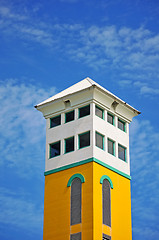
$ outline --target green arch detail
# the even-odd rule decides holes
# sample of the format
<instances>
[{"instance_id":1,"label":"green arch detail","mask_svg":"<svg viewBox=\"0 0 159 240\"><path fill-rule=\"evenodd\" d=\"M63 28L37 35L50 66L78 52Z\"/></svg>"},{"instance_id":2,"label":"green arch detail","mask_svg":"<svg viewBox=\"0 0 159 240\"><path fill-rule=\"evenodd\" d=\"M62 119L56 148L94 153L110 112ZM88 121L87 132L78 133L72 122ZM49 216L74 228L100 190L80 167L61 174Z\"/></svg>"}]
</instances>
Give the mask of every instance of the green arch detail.
<instances>
[{"instance_id":1,"label":"green arch detail","mask_svg":"<svg viewBox=\"0 0 159 240\"><path fill-rule=\"evenodd\" d=\"M100 180L100 183L103 184L103 180L106 179L109 181L110 185L110 186L113 190L113 184L111 180L107 175L103 175Z\"/></svg>"},{"instance_id":2,"label":"green arch detail","mask_svg":"<svg viewBox=\"0 0 159 240\"><path fill-rule=\"evenodd\" d=\"M77 178L81 178L80 179L83 184L85 181L85 179L83 175L78 173L76 174L75 174L72 176L71 177L68 182L67 187L70 187L73 180L73 179Z\"/></svg>"}]
</instances>

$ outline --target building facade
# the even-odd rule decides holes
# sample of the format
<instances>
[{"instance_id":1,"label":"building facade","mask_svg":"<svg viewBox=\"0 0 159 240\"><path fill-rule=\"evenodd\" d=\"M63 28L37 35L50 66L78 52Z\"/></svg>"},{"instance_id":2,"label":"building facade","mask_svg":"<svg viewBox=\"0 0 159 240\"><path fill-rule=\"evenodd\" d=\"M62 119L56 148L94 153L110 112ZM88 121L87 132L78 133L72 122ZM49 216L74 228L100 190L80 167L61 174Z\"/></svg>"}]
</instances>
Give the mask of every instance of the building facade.
<instances>
[{"instance_id":1,"label":"building facade","mask_svg":"<svg viewBox=\"0 0 159 240\"><path fill-rule=\"evenodd\" d=\"M98 240L102 239L111 240L132 240L131 211L130 170L129 145L129 124L134 116L137 116L140 112L135 109L111 93L89 78L87 78L37 105L36 108L41 111L46 119L46 149L45 172L44 222L43 240Z\"/></svg>"}]
</instances>

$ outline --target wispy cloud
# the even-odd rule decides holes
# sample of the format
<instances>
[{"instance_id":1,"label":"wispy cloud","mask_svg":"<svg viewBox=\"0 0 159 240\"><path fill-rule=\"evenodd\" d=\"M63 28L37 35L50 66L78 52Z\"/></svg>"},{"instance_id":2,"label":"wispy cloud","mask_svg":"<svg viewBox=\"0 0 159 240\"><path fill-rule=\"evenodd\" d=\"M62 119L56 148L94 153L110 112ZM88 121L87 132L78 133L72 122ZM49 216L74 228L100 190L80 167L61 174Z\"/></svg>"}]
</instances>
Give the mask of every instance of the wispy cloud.
<instances>
[{"instance_id":1,"label":"wispy cloud","mask_svg":"<svg viewBox=\"0 0 159 240\"><path fill-rule=\"evenodd\" d=\"M9 35L10 39L15 38L26 41L32 45L33 42L37 43L50 49L62 53L65 58L69 58L70 60L79 62L97 70L101 69L106 72L110 70L118 74L113 77L118 79L120 86L122 81L131 81L131 86L139 89L140 94L148 95L153 94L158 95L159 83L159 70L158 66L159 62L159 34L153 32L143 26L135 29L122 26L120 28L113 25L100 27L96 25L90 26L86 26L79 24L58 23L58 21L43 21L36 16L34 16L34 10L17 12L15 8L4 5L0 7L0 24L1 34L8 36ZM135 85L136 80L145 83L145 86ZM126 82L123 86L129 86Z\"/></svg>"},{"instance_id":2,"label":"wispy cloud","mask_svg":"<svg viewBox=\"0 0 159 240\"><path fill-rule=\"evenodd\" d=\"M0 202L1 208L0 221L1 237L3 240L3 234L5 234L4 239L10 239L9 233L3 233L5 230L9 228L11 232L16 231L20 236L22 232L29 237L35 234L41 238L42 238L43 205L43 178L39 178L40 174L42 176L45 157L45 121L40 112L34 109L34 105L55 94L56 89L54 87L48 90L42 89L38 84L30 83L23 83L23 80L19 81L16 79L4 79L0 81L0 103L1 107L0 130L0 155L1 177L1 185L5 187L0 187ZM5 178L3 177L5 173Z\"/></svg>"},{"instance_id":3,"label":"wispy cloud","mask_svg":"<svg viewBox=\"0 0 159 240\"><path fill-rule=\"evenodd\" d=\"M25 195L27 194L21 193L19 194L11 191L5 188L0 188L0 205L4 207L1 208L0 221L0 225L5 224L18 230L19 228L26 232L30 233L35 233L38 231L42 233L41 228L42 230L43 210L43 206L39 206L38 202L34 203L31 199L31 196Z\"/></svg>"},{"instance_id":4,"label":"wispy cloud","mask_svg":"<svg viewBox=\"0 0 159 240\"><path fill-rule=\"evenodd\" d=\"M159 138L159 132L154 129L150 121L145 120L139 121L135 119L132 123L130 130L131 142L130 140L131 150L131 161L132 183L132 213L134 217L138 222L134 222L134 234L140 234L142 237L145 232L152 232L156 238L159 236L159 231L155 225L158 220L158 215L155 214L158 208L158 201L159 191L158 187L159 175L158 176L159 168L159 162L158 158L159 152L159 144L158 146ZM140 221L140 228L137 226Z\"/></svg>"},{"instance_id":5,"label":"wispy cloud","mask_svg":"<svg viewBox=\"0 0 159 240\"><path fill-rule=\"evenodd\" d=\"M159 147L158 143L159 139L159 132L154 129L149 120L144 120L140 122L138 120L134 119L131 125L130 132L132 148L133 148L132 156L131 157L133 158L132 163L133 170L140 171L141 169L144 170L146 169L149 170L149 165L151 165L151 167L154 167L158 160L157 155L158 155ZM156 159L153 162L152 159ZM135 157L138 156L138 158ZM136 163L139 162L139 164ZM135 140L137 139L138 141Z\"/></svg>"},{"instance_id":6,"label":"wispy cloud","mask_svg":"<svg viewBox=\"0 0 159 240\"><path fill-rule=\"evenodd\" d=\"M20 33L20 37L25 38L29 40L37 42L41 44L45 44L44 45L52 47L55 42L53 35L50 33L45 29L41 29L35 26L33 27L24 25L24 24L20 25L14 25L14 29L18 32Z\"/></svg>"},{"instance_id":7,"label":"wispy cloud","mask_svg":"<svg viewBox=\"0 0 159 240\"><path fill-rule=\"evenodd\" d=\"M52 88L47 91L31 84L25 84L21 83L19 84L17 80L13 79L8 79L0 83L0 97L1 107L0 130L0 164L3 165L4 164L10 168L14 168L16 172L24 177L28 175L32 171L41 168L42 165L40 160L44 155L44 150L41 145L44 143L45 129L45 122L38 112L34 109L34 105L52 95L55 93L55 88ZM25 160L25 166L24 163L24 158ZM34 165L33 162L33 158L34 160Z\"/></svg>"},{"instance_id":8,"label":"wispy cloud","mask_svg":"<svg viewBox=\"0 0 159 240\"><path fill-rule=\"evenodd\" d=\"M126 77L126 85L129 82L133 88L134 87L139 88L139 92L143 95L149 94L158 94L159 84L159 70L158 66L159 60L159 35L153 33L149 30L142 27L134 30L134 29L124 27L118 28L115 26L106 26L104 27L92 26L86 29L83 25L77 33L78 38L75 39L73 34L73 43L68 46L66 50L67 54L75 61L83 62L89 66L97 70L101 69L106 71L110 69L115 72L117 71L117 76L115 76L119 82L125 80L124 74ZM146 85L143 87L135 85L135 81L140 81ZM153 87L151 86L153 81Z\"/></svg>"},{"instance_id":9,"label":"wispy cloud","mask_svg":"<svg viewBox=\"0 0 159 240\"><path fill-rule=\"evenodd\" d=\"M141 90L141 94L153 94L151 95L157 94L158 96L159 92L159 89L153 88L147 86L143 86L143 88L142 86L140 92Z\"/></svg>"},{"instance_id":10,"label":"wispy cloud","mask_svg":"<svg viewBox=\"0 0 159 240\"><path fill-rule=\"evenodd\" d=\"M142 81L139 75L140 82L139 80L135 81L134 79L134 81L130 80L119 80L118 83L119 84L121 88L138 89L140 94L146 96L150 96L154 98L157 95L159 95L159 87L157 84L158 88L154 87L157 85L155 83L154 86L147 81L145 80L144 82L145 77L144 75Z\"/></svg>"},{"instance_id":11,"label":"wispy cloud","mask_svg":"<svg viewBox=\"0 0 159 240\"><path fill-rule=\"evenodd\" d=\"M53 46L55 42L53 35L49 28L49 25L46 24L33 17L34 13L37 10L34 7L32 11L29 11L25 9L21 9L19 12L17 7L16 10L14 6L10 7L12 6L1 5L0 8L0 28L2 33L5 34L9 35L11 37L23 39L30 41L38 42L39 43L46 46L53 47Z\"/></svg>"},{"instance_id":12,"label":"wispy cloud","mask_svg":"<svg viewBox=\"0 0 159 240\"><path fill-rule=\"evenodd\" d=\"M0 6L0 16L3 18L14 20L22 21L23 20L27 19L27 16L26 15L18 14L15 13L10 10L12 9L6 6Z\"/></svg>"}]
</instances>

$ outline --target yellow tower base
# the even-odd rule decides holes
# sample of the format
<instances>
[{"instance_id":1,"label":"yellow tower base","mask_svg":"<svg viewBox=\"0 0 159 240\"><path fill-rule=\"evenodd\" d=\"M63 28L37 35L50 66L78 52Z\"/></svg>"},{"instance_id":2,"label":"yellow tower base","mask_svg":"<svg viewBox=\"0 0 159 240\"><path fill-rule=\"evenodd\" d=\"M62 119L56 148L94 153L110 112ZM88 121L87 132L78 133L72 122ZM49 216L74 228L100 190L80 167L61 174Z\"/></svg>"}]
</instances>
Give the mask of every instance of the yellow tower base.
<instances>
[{"instance_id":1,"label":"yellow tower base","mask_svg":"<svg viewBox=\"0 0 159 240\"><path fill-rule=\"evenodd\" d=\"M132 240L131 215L131 206L130 179L127 178L95 162L90 162L82 165L56 172L45 176L45 188L44 211L44 240L70 240L70 234L81 232L82 236L82 240L102 240L103 233L110 236L112 240ZM70 199L71 189L67 185L70 178L76 173L83 175L86 181L82 185L82 222L83 223L71 226L70 223ZM99 181L103 175L107 175L111 180L113 184L113 189L111 189L111 227L102 224L102 185Z\"/></svg>"}]
</instances>

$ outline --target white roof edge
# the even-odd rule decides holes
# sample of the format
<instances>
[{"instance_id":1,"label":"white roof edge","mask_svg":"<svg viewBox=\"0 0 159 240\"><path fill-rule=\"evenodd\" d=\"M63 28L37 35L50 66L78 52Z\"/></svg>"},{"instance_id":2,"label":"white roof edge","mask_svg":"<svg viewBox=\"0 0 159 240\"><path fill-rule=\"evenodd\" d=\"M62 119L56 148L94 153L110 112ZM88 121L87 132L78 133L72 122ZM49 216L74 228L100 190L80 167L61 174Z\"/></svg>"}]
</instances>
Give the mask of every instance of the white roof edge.
<instances>
[{"instance_id":1,"label":"white roof edge","mask_svg":"<svg viewBox=\"0 0 159 240\"><path fill-rule=\"evenodd\" d=\"M106 93L115 99L113 100L117 100L121 103L125 105L132 110L138 113L138 114L142 113L136 109L121 99L109 91L99 85L100 86L94 86L98 88L100 88L98 89L105 91L103 92L108 92Z\"/></svg>"},{"instance_id":2,"label":"white roof edge","mask_svg":"<svg viewBox=\"0 0 159 240\"><path fill-rule=\"evenodd\" d=\"M84 79L75 84L68 88L47 99L44 101L36 105L35 108L40 108L45 105L54 101L60 99L69 95L71 95L76 92L83 91L81 90L87 89L93 86L97 87L100 91L101 90L106 93L110 96L114 98L114 100L118 100L120 102L124 104L129 108L134 111L138 113L136 114L140 114L141 112L134 108L130 105L128 104L118 97L103 87L88 77Z\"/></svg>"},{"instance_id":3,"label":"white roof edge","mask_svg":"<svg viewBox=\"0 0 159 240\"><path fill-rule=\"evenodd\" d=\"M84 79L71 86L60 92L47 99L40 103L35 106L36 107L37 107L41 106L45 104L53 101L64 97L66 96L74 93L88 88L89 87L90 87L96 83L91 79L87 77L87 78Z\"/></svg>"}]
</instances>

